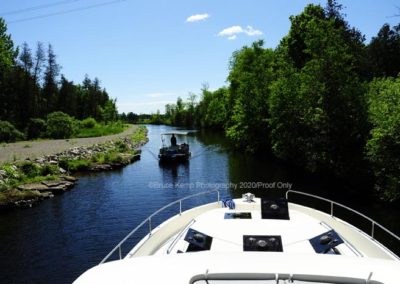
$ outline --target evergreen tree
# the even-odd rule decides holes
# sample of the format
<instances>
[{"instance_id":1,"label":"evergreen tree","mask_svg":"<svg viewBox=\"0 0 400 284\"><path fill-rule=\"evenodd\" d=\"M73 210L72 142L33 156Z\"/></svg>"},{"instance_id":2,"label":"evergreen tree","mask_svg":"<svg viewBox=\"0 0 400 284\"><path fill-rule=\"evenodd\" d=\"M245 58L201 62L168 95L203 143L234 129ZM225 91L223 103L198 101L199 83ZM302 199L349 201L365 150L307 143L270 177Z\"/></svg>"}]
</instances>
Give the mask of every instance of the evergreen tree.
<instances>
[{"instance_id":1,"label":"evergreen tree","mask_svg":"<svg viewBox=\"0 0 400 284\"><path fill-rule=\"evenodd\" d=\"M43 44L44 43L38 42L37 44L34 61L34 66L33 77L36 85L40 86L40 80L43 67L46 58L44 49Z\"/></svg>"},{"instance_id":2,"label":"evergreen tree","mask_svg":"<svg viewBox=\"0 0 400 284\"><path fill-rule=\"evenodd\" d=\"M30 133L29 137L34 137L38 133L33 133L32 128L39 124L37 118L45 118L47 114L60 110L80 119L92 116L99 120L115 121L117 117L116 100L111 100L105 89L100 86L100 80L96 78L92 82L87 75L82 86L74 84L62 76L59 89L58 79L60 67L57 63L55 54L51 45L49 44L46 57L42 42L38 42L34 56L28 44L24 42L18 57L18 49L15 49L11 38L7 33L7 29L4 20L0 17L0 120L6 120L21 129L27 129Z\"/></svg>"},{"instance_id":3,"label":"evergreen tree","mask_svg":"<svg viewBox=\"0 0 400 284\"><path fill-rule=\"evenodd\" d=\"M56 110L57 106L58 96L58 83L57 78L59 74L60 68L56 61L56 56L54 52L51 44L49 43L47 53L47 64L44 79L44 84L42 93L43 95L45 110L44 108L44 113L50 113Z\"/></svg>"},{"instance_id":4,"label":"evergreen tree","mask_svg":"<svg viewBox=\"0 0 400 284\"><path fill-rule=\"evenodd\" d=\"M373 37L370 43L367 48L368 52L368 59L370 63L370 78L377 77L396 77L400 72L400 24L391 28L389 24L384 24L378 33L376 37Z\"/></svg>"},{"instance_id":5,"label":"evergreen tree","mask_svg":"<svg viewBox=\"0 0 400 284\"><path fill-rule=\"evenodd\" d=\"M27 125L29 118L34 117L37 113L36 105L37 107L36 97L37 91L35 83L32 74L33 62L31 50L26 42L25 42L22 47L18 60L18 65L15 69L16 72L19 73L18 80L20 84L14 87L18 97L16 106L16 110L18 114L18 125L23 126Z\"/></svg>"},{"instance_id":6,"label":"evergreen tree","mask_svg":"<svg viewBox=\"0 0 400 284\"><path fill-rule=\"evenodd\" d=\"M11 35L7 34L7 27L3 18L0 17L0 70L0 74L2 74L12 67L14 63L14 61L18 53L18 51L14 49L14 45L12 39L11 40Z\"/></svg>"},{"instance_id":7,"label":"evergreen tree","mask_svg":"<svg viewBox=\"0 0 400 284\"><path fill-rule=\"evenodd\" d=\"M138 115L132 112L129 112L127 115L127 121L130 123L137 123L138 117Z\"/></svg>"},{"instance_id":8,"label":"evergreen tree","mask_svg":"<svg viewBox=\"0 0 400 284\"><path fill-rule=\"evenodd\" d=\"M61 75L60 87L58 103L58 106L57 110L61 111L73 117L78 117L79 110L77 109L79 108L78 101L78 93L77 88L72 81L68 81L65 77L64 75Z\"/></svg>"},{"instance_id":9,"label":"evergreen tree","mask_svg":"<svg viewBox=\"0 0 400 284\"><path fill-rule=\"evenodd\" d=\"M7 32L7 27L4 20L0 16L0 120L9 120L13 116L12 109L13 107L11 95L9 92L10 85L8 84L10 73L14 64L18 51L14 47L13 40L12 42L11 37Z\"/></svg>"}]
</instances>

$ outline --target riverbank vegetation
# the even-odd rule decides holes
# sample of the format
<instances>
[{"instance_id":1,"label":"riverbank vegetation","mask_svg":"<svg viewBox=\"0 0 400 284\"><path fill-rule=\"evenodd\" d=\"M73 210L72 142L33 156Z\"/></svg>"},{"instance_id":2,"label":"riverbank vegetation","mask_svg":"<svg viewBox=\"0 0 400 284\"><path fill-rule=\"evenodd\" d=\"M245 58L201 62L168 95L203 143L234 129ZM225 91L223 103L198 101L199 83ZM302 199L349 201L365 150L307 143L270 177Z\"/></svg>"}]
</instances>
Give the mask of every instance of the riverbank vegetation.
<instances>
[{"instance_id":1,"label":"riverbank vegetation","mask_svg":"<svg viewBox=\"0 0 400 284\"><path fill-rule=\"evenodd\" d=\"M28 160L5 164L0 166L0 209L20 206L31 205L28 200L36 202L40 199L49 198L49 193L61 193L70 188L72 179L69 175L77 172L86 171L97 171L110 170L122 167L138 159L139 155L138 147L147 142L147 129L143 126L139 126L132 136L117 140L85 147L74 148L59 154L44 157L40 157L34 160ZM50 181L59 181L52 183L56 186L51 187ZM60 181L64 181L61 187ZM64 187L66 182L67 187Z\"/></svg>"},{"instance_id":2,"label":"riverbank vegetation","mask_svg":"<svg viewBox=\"0 0 400 284\"><path fill-rule=\"evenodd\" d=\"M165 106L165 115L155 114L149 122L170 124L189 127L199 127L221 129L237 148L254 153L261 151L267 152L311 172L333 175L359 185L372 182L382 198L390 200L400 199L400 138L399 134L400 124L400 24L394 27L384 24L376 36L367 44L364 35L346 21L342 13L342 6L333 0L329 0L326 7L310 4L298 15L290 17L291 25L289 32L275 49L265 48L262 39L233 53L230 63L230 71L227 79L228 85L212 92L204 85L198 103L191 94L185 103L180 97L176 103Z\"/></svg>"},{"instance_id":3,"label":"riverbank vegetation","mask_svg":"<svg viewBox=\"0 0 400 284\"><path fill-rule=\"evenodd\" d=\"M56 138L83 137L113 134L123 130L123 126L119 125L108 126L117 121L118 117L115 100L110 98L106 90L102 87L99 78L91 79L86 75L82 83L78 84L68 80L64 75L60 75L61 66L57 62L55 53L51 43L45 48L44 44L39 42L34 52L26 43L19 47L15 47L10 35L7 34L7 30L4 20L0 17L0 142L10 142L18 140L40 138ZM87 118L95 119L94 127L81 127ZM49 123L56 121L57 126L62 121L66 129L59 129L65 132L61 133Z\"/></svg>"},{"instance_id":4,"label":"riverbank vegetation","mask_svg":"<svg viewBox=\"0 0 400 284\"><path fill-rule=\"evenodd\" d=\"M58 111L49 114L46 119L36 118L30 119L28 124L23 133L15 128L16 127L7 121L0 121L0 142L5 142L7 143L24 140L43 139L59 139L76 138L95 137L115 134L120 133L131 126L120 121L109 122L107 123L101 122L99 123L94 119L90 117L82 120L78 120L62 112Z\"/></svg>"},{"instance_id":5,"label":"riverbank vegetation","mask_svg":"<svg viewBox=\"0 0 400 284\"><path fill-rule=\"evenodd\" d=\"M63 156L58 161L58 165L70 173L89 170L91 169L95 171L102 168L101 165L109 165L114 166L119 165L116 167L130 163L134 156L139 153L137 149L138 145L144 144L147 140L147 130L144 126L140 126L131 137L98 145L91 149L91 154L87 155L82 155L79 157Z\"/></svg>"}]
</instances>

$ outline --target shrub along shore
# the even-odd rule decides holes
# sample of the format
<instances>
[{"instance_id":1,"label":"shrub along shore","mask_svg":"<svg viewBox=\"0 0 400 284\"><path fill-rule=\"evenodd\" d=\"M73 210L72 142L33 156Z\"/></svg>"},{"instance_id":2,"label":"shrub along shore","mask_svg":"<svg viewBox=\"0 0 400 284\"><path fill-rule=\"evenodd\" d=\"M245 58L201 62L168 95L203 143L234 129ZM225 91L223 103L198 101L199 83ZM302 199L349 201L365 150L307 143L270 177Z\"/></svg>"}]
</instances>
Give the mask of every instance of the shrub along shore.
<instances>
[{"instance_id":1,"label":"shrub along shore","mask_svg":"<svg viewBox=\"0 0 400 284\"><path fill-rule=\"evenodd\" d=\"M139 126L133 135L115 140L89 146L75 147L66 151L57 154L40 157L33 160L29 159L0 166L0 209L9 209L19 207L29 207L45 199L64 192L72 188L77 180L77 178L70 175L80 172L94 172L110 170L121 168L141 158L139 147L143 145L147 142L147 129L143 126Z\"/></svg>"}]
</instances>

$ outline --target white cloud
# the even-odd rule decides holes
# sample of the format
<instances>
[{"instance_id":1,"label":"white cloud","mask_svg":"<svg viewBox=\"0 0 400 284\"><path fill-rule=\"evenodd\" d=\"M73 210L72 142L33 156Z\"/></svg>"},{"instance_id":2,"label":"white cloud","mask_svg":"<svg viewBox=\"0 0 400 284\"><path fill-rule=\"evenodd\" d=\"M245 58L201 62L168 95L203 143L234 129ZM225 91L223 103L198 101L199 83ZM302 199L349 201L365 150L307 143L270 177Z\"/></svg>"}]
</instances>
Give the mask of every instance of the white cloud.
<instances>
[{"instance_id":1,"label":"white cloud","mask_svg":"<svg viewBox=\"0 0 400 284\"><path fill-rule=\"evenodd\" d=\"M203 21L210 17L210 15L206 13L204 14L199 14L193 15L187 18L186 21L187 22L194 22Z\"/></svg>"},{"instance_id":2,"label":"white cloud","mask_svg":"<svg viewBox=\"0 0 400 284\"><path fill-rule=\"evenodd\" d=\"M225 37L229 38L228 39L228 40L232 40L236 39L238 34L242 34L243 33L249 36L258 36L263 34L262 31L254 29L252 26L247 26L245 29L240 26L236 25L237 26L232 26L225 29L218 33L218 36Z\"/></svg>"},{"instance_id":3,"label":"white cloud","mask_svg":"<svg viewBox=\"0 0 400 284\"><path fill-rule=\"evenodd\" d=\"M255 30L252 26L247 26L246 30L244 31L247 35L252 36L256 36L264 34L259 30Z\"/></svg>"},{"instance_id":4,"label":"white cloud","mask_svg":"<svg viewBox=\"0 0 400 284\"><path fill-rule=\"evenodd\" d=\"M236 34L242 33L243 31L242 27L240 26L234 26L227 28L218 33L218 36L232 36Z\"/></svg>"}]
</instances>

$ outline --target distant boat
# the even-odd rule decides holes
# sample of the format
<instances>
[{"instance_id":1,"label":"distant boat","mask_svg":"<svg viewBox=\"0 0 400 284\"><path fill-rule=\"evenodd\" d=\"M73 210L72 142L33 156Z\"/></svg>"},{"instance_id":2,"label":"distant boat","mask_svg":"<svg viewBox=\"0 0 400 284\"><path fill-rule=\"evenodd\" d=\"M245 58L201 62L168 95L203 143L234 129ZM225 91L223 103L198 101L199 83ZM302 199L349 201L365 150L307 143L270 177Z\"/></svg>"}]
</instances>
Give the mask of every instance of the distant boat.
<instances>
[{"instance_id":1,"label":"distant boat","mask_svg":"<svg viewBox=\"0 0 400 284\"><path fill-rule=\"evenodd\" d=\"M160 148L158 157L161 162L181 162L188 161L191 155L189 148L189 145L186 140L184 143L179 144L177 143L173 145L169 143L172 137L175 137L175 143L176 141L176 137L186 137L188 134L188 132L167 132L161 134L162 147Z\"/></svg>"},{"instance_id":2,"label":"distant boat","mask_svg":"<svg viewBox=\"0 0 400 284\"><path fill-rule=\"evenodd\" d=\"M132 231L106 256L100 264L88 270L76 280L74 284L105 283L160 283L189 284L224 283L245 284L254 283L283 284L287 283L302 284L311 283L328 284L399 284L400 258L375 239L375 230L385 233L399 243L399 237L370 218L350 208L330 200L306 193L288 190L285 198L270 200L256 197L250 193L244 194L241 199L226 199L221 202L218 190L212 190L195 194L173 202L156 211ZM368 234L334 215L336 209L345 210L362 218L372 226ZM314 198L317 203L325 202L330 208L329 213L288 201L289 194L297 194ZM183 212L182 205L188 198L201 197L206 194L216 194L216 201ZM164 211L170 212L176 207L177 214L158 225L154 225L155 220L160 220L158 214ZM132 248L127 247L140 231L142 233L147 229L148 234ZM110 261L110 257L116 257L120 260ZM124 256L122 252L128 250L128 254Z\"/></svg>"}]
</instances>

